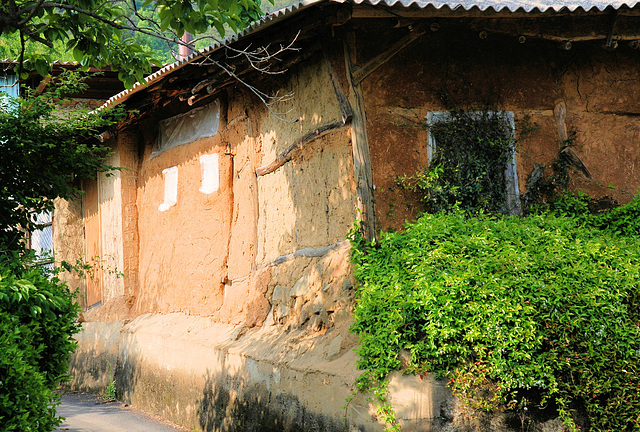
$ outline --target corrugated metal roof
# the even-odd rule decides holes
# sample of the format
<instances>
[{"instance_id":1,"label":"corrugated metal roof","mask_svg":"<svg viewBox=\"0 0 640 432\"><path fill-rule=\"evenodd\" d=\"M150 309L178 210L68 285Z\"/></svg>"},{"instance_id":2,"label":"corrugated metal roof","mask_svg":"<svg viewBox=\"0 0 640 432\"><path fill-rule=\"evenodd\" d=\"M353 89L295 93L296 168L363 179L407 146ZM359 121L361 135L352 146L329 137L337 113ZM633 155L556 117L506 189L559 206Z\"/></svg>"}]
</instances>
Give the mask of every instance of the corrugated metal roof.
<instances>
[{"instance_id":1,"label":"corrugated metal roof","mask_svg":"<svg viewBox=\"0 0 640 432\"><path fill-rule=\"evenodd\" d=\"M99 109L103 109L108 107L117 105L123 102L135 93L158 81L168 74L181 68L187 64L194 62L204 55L208 55L224 46L235 42L250 34L268 27L281 20L289 17L299 11L311 5L325 1L326 0L305 0L273 12L264 16L261 20L257 21L239 33L231 35L222 41L214 44L206 48L199 53L194 53L182 60L167 65L150 75L146 77L144 83L136 83L132 88L115 95L105 102Z\"/></svg>"},{"instance_id":2,"label":"corrugated metal roof","mask_svg":"<svg viewBox=\"0 0 640 432\"><path fill-rule=\"evenodd\" d=\"M76 62L70 61L63 61L57 60L53 62L52 61L52 65L59 66L80 66L80 64ZM17 60L7 59L1 60L0 58L0 64L11 64L15 65L18 63Z\"/></svg>"},{"instance_id":3,"label":"corrugated metal roof","mask_svg":"<svg viewBox=\"0 0 640 432\"><path fill-rule=\"evenodd\" d=\"M235 42L250 34L260 31L313 5L321 3L344 3L365 4L373 6L396 6L426 8L431 7L437 9L447 8L451 10L472 10L477 9L483 11L491 10L498 12L505 10L512 12L521 11L529 12L566 11L575 11L581 9L585 11L597 10L602 11L608 8L616 10L625 7L633 7L640 4L640 0L573 0L569 1L547 0L304 0L268 14L242 31L206 48L199 53L194 53L185 59L165 66L154 73L146 77L144 83L137 83L130 89L122 92L110 98L99 109L120 104L139 91L160 80L165 76L199 59L203 55L211 54L224 46Z\"/></svg>"},{"instance_id":4,"label":"corrugated metal roof","mask_svg":"<svg viewBox=\"0 0 640 432\"><path fill-rule=\"evenodd\" d=\"M350 0L356 4L361 4L394 6L401 5L405 7L417 7L421 8L432 7L436 9L440 9L446 7L452 10L460 9L469 10L476 8L482 11L488 10L501 11L505 9L512 12L521 11L529 12L536 11L543 12L551 10L558 12L562 10L574 11L580 9L587 11L594 9L601 11L607 8L619 9L625 6L632 7L640 3L638 0L572 0L568 1L548 0Z\"/></svg>"}]
</instances>

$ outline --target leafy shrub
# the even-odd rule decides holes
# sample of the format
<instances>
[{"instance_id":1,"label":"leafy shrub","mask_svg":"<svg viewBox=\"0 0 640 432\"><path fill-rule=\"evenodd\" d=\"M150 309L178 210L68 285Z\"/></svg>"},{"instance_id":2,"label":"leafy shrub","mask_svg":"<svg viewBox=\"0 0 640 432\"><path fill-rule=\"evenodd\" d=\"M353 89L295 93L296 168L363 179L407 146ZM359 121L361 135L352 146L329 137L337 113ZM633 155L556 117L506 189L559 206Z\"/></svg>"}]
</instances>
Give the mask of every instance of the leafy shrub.
<instances>
[{"instance_id":1,"label":"leafy shrub","mask_svg":"<svg viewBox=\"0 0 640 432\"><path fill-rule=\"evenodd\" d=\"M614 235L636 238L640 237L640 195L638 195L627 205L618 207L606 212L592 216L586 223L590 226L608 232Z\"/></svg>"},{"instance_id":2,"label":"leafy shrub","mask_svg":"<svg viewBox=\"0 0 640 432\"><path fill-rule=\"evenodd\" d=\"M593 213L591 207L594 201L593 199L584 193L567 193L559 196L553 201L549 205L544 211L557 216L562 216L569 217L586 227L594 228L608 233L615 236L622 236L634 238L640 237L640 195L635 196L633 200L624 206L619 206L605 212Z\"/></svg>"},{"instance_id":3,"label":"leafy shrub","mask_svg":"<svg viewBox=\"0 0 640 432\"><path fill-rule=\"evenodd\" d=\"M353 259L359 285L352 329L360 338L358 367L365 370L357 383L360 390L375 389L382 405L381 412L386 413L384 378L390 371L401 369L400 350L409 350L410 356L409 373L433 372L448 379L453 392L465 402L481 409L539 407L552 405L569 428L576 431L575 409L580 406L588 418L591 431L640 431L640 249L634 237L618 234L636 231L639 203L636 199L631 205L604 216L595 216L587 221L547 214L525 218L480 216L468 217L459 212L424 215L401 232L382 234L378 244L368 245L357 234L353 234Z\"/></svg>"},{"instance_id":4,"label":"leafy shrub","mask_svg":"<svg viewBox=\"0 0 640 432\"><path fill-rule=\"evenodd\" d=\"M0 265L0 354L0 422L3 426L3 431L23 431L41 432L50 431L60 423L55 411L57 399L53 392L60 381L66 378L68 356L75 346L72 335L78 331L77 316L77 307L67 287L56 278L49 279L36 267L26 269L15 263L11 264L4 261Z\"/></svg>"}]
</instances>

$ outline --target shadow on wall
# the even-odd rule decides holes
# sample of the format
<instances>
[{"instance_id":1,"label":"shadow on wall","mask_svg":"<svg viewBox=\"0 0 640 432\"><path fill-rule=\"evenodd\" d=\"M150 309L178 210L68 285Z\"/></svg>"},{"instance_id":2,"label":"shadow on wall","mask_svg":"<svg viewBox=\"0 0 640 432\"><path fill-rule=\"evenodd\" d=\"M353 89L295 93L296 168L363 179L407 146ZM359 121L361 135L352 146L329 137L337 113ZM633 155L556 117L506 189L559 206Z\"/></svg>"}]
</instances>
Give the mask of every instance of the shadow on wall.
<instances>
[{"instance_id":1,"label":"shadow on wall","mask_svg":"<svg viewBox=\"0 0 640 432\"><path fill-rule=\"evenodd\" d=\"M255 384L245 387L243 380L239 377L229 376L223 380L216 379L211 373L207 372L202 398L198 410L199 423L203 431L208 432L218 431L223 432L304 432L312 431L325 432L337 432L347 431L346 423L337 421L322 415L310 412L296 396L283 394L274 395L265 385Z\"/></svg>"},{"instance_id":2,"label":"shadow on wall","mask_svg":"<svg viewBox=\"0 0 640 432\"><path fill-rule=\"evenodd\" d=\"M139 375L137 366L141 357L137 351L132 352L133 343L126 343L127 349L121 350L118 354L113 377L115 381L117 392L116 396L118 400L121 400L131 404L132 395L138 383ZM129 339L132 339L129 334Z\"/></svg>"},{"instance_id":3,"label":"shadow on wall","mask_svg":"<svg viewBox=\"0 0 640 432\"><path fill-rule=\"evenodd\" d=\"M117 356L100 353L93 349L81 355L71 355L69 362L69 375L71 376L70 387L75 390L94 392L100 393L106 388L113 374L113 366L117 361Z\"/></svg>"},{"instance_id":4,"label":"shadow on wall","mask_svg":"<svg viewBox=\"0 0 640 432\"><path fill-rule=\"evenodd\" d=\"M187 348L178 344L162 345L160 358L150 357L150 350L139 351L139 341L128 334L120 345L114 371L118 399L151 413L164 417L191 429L209 432L347 432L349 428L339 412L339 405L329 400L334 390L321 385L322 379L316 379L314 373L308 381L299 380L297 371L277 368L270 362L260 362L230 354L224 349L204 350L182 358ZM305 394L312 393L312 401L305 400L298 392ZM327 404L336 406L336 413L326 411ZM206 368L199 369L201 365L207 364Z\"/></svg>"}]
</instances>

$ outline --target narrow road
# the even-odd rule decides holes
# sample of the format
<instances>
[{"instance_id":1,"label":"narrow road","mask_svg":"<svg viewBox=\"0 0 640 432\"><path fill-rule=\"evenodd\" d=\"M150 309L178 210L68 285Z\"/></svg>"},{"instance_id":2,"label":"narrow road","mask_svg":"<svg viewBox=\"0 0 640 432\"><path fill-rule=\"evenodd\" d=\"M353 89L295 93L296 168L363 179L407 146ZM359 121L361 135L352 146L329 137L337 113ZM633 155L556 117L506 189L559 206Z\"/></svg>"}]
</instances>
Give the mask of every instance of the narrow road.
<instances>
[{"instance_id":1,"label":"narrow road","mask_svg":"<svg viewBox=\"0 0 640 432\"><path fill-rule=\"evenodd\" d=\"M103 402L98 396L84 393L68 393L61 396L61 404L58 408L57 414L67 419L55 431L80 432L183 432L187 430L156 419L138 410L125 406L118 402Z\"/></svg>"}]
</instances>

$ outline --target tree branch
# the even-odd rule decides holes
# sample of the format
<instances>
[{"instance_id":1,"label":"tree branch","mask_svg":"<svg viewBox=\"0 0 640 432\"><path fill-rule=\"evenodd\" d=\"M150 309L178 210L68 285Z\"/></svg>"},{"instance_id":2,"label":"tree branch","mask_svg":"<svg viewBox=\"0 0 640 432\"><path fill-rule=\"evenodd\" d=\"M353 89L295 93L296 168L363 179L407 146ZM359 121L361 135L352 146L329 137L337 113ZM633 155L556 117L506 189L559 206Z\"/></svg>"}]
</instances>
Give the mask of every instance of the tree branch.
<instances>
[{"instance_id":1,"label":"tree branch","mask_svg":"<svg viewBox=\"0 0 640 432\"><path fill-rule=\"evenodd\" d=\"M30 31L26 29L23 29L28 37L36 41L45 45L50 48L53 48L53 43L45 39L44 39L35 33Z\"/></svg>"},{"instance_id":2,"label":"tree branch","mask_svg":"<svg viewBox=\"0 0 640 432\"><path fill-rule=\"evenodd\" d=\"M18 27L25 25L28 22L34 17L40 7L41 7L45 0L39 0L38 3L30 7L32 9L31 10L25 18L19 21L16 25ZM24 12L20 11L16 14L16 18L21 15L25 12L27 8L23 8Z\"/></svg>"}]
</instances>

